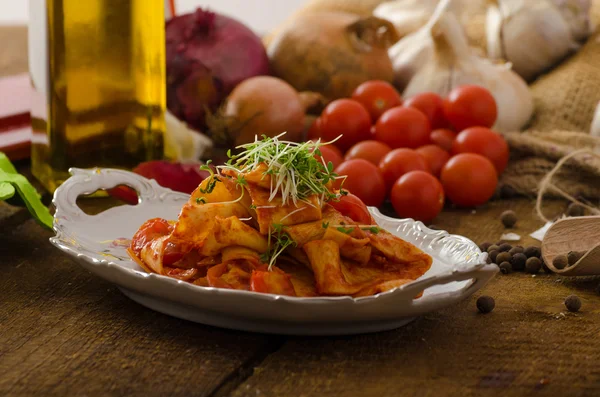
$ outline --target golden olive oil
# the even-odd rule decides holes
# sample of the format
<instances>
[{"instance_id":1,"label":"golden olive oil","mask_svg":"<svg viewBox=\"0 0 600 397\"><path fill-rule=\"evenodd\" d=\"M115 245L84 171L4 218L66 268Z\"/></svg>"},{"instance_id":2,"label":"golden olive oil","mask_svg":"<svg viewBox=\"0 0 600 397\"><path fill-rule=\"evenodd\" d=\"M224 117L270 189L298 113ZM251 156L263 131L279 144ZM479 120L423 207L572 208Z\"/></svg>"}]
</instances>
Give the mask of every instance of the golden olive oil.
<instances>
[{"instance_id":1,"label":"golden olive oil","mask_svg":"<svg viewBox=\"0 0 600 397\"><path fill-rule=\"evenodd\" d=\"M46 27L47 69L36 78L32 75L32 81L40 102L45 102L46 110L32 113L32 172L48 190L53 191L67 178L69 167L91 168L97 167L132 168L140 162L163 158L164 117L166 102L165 64L164 0L35 0L39 5L45 2Z\"/></svg>"}]
</instances>

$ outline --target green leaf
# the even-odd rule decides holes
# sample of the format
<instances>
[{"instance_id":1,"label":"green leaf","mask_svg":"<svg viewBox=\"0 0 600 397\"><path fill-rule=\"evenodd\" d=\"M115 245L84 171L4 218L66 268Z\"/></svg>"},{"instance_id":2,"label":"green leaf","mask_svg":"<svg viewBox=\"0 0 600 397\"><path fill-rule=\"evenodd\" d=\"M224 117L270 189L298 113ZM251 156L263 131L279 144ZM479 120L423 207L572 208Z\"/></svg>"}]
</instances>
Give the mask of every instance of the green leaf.
<instances>
[{"instance_id":1,"label":"green leaf","mask_svg":"<svg viewBox=\"0 0 600 397\"><path fill-rule=\"evenodd\" d=\"M10 161L4 153L0 152L0 199L4 200L13 196L15 191L19 194L32 216L43 226L52 229L53 223L53 218L48 209L41 201L40 196L36 190L23 175L18 174L16 170ZM10 192L12 186L12 193ZM7 187L9 184L11 187Z\"/></svg>"}]
</instances>

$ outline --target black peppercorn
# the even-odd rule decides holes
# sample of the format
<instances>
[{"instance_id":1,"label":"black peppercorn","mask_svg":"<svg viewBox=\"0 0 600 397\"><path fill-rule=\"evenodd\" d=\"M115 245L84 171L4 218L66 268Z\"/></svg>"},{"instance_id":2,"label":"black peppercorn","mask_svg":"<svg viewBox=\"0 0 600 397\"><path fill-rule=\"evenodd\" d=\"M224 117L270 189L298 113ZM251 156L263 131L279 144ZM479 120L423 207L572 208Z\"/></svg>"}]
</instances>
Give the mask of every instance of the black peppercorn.
<instances>
[{"instance_id":1,"label":"black peppercorn","mask_svg":"<svg viewBox=\"0 0 600 397\"><path fill-rule=\"evenodd\" d=\"M500 252L496 257L495 263L510 262L511 262L512 258L512 256L507 252Z\"/></svg>"},{"instance_id":2,"label":"black peppercorn","mask_svg":"<svg viewBox=\"0 0 600 397\"><path fill-rule=\"evenodd\" d=\"M504 243L499 246L499 251L502 252L507 252L511 250L513 248L512 245L511 245L507 243Z\"/></svg>"},{"instance_id":3,"label":"black peppercorn","mask_svg":"<svg viewBox=\"0 0 600 397\"><path fill-rule=\"evenodd\" d=\"M506 199L508 199L513 198L517 196L517 194L516 190L512 187L508 185L503 184L500 188L500 194L501 198Z\"/></svg>"},{"instance_id":4,"label":"black peppercorn","mask_svg":"<svg viewBox=\"0 0 600 397\"><path fill-rule=\"evenodd\" d=\"M525 248L524 253L528 258L535 257L540 258L541 254L540 247L530 246Z\"/></svg>"},{"instance_id":5,"label":"black peppercorn","mask_svg":"<svg viewBox=\"0 0 600 397\"><path fill-rule=\"evenodd\" d=\"M567 254L568 266L572 266L573 265L581 259L585 253L586 252L573 251L571 251Z\"/></svg>"},{"instance_id":6,"label":"black peppercorn","mask_svg":"<svg viewBox=\"0 0 600 397\"><path fill-rule=\"evenodd\" d=\"M584 216L585 212L585 210L582 206L575 203L570 203L565 214L570 217L575 217Z\"/></svg>"},{"instance_id":7,"label":"black peppercorn","mask_svg":"<svg viewBox=\"0 0 600 397\"><path fill-rule=\"evenodd\" d=\"M522 253L518 253L514 255L513 254L511 262L512 266L515 271L521 271L525 269L526 265L527 257Z\"/></svg>"},{"instance_id":8,"label":"black peppercorn","mask_svg":"<svg viewBox=\"0 0 600 397\"><path fill-rule=\"evenodd\" d=\"M504 274L508 274L512 272L512 265L508 262L503 262L499 265L500 271Z\"/></svg>"},{"instance_id":9,"label":"black peppercorn","mask_svg":"<svg viewBox=\"0 0 600 397\"><path fill-rule=\"evenodd\" d=\"M515 212L511 210L507 210L502 213L500 217L501 221L506 228L511 228L516 224L518 220L517 216Z\"/></svg>"},{"instance_id":10,"label":"black peppercorn","mask_svg":"<svg viewBox=\"0 0 600 397\"><path fill-rule=\"evenodd\" d=\"M487 249L487 252L490 253L495 250L499 250L499 246L495 244L490 245Z\"/></svg>"},{"instance_id":11,"label":"black peppercorn","mask_svg":"<svg viewBox=\"0 0 600 397\"><path fill-rule=\"evenodd\" d=\"M565 300L564 303L567 309L571 312L576 312L580 310L582 304L580 299L579 297L575 295L570 295L572 296L568 296Z\"/></svg>"},{"instance_id":12,"label":"black peppercorn","mask_svg":"<svg viewBox=\"0 0 600 397\"><path fill-rule=\"evenodd\" d=\"M512 255L516 254L517 253L522 253L524 252L524 248L521 246L515 246L508 252Z\"/></svg>"},{"instance_id":13,"label":"black peppercorn","mask_svg":"<svg viewBox=\"0 0 600 397\"><path fill-rule=\"evenodd\" d=\"M526 273L527 272L531 274L535 274L539 272L542 266L542 263L540 259L536 257L532 257L528 259L527 260L525 266Z\"/></svg>"},{"instance_id":14,"label":"black peppercorn","mask_svg":"<svg viewBox=\"0 0 600 397\"><path fill-rule=\"evenodd\" d=\"M547 266L546 262L542 260L542 269L543 269L545 273L549 274L553 273L551 269Z\"/></svg>"},{"instance_id":15,"label":"black peppercorn","mask_svg":"<svg viewBox=\"0 0 600 397\"><path fill-rule=\"evenodd\" d=\"M496 263L497 256L499 253L499 251L495 250L490 252L489 251L488 258L492 261L489 263Z\"/></svg>"},{"instance_id":16,"label":"black peppercorn","mask_svg":"<svg viewBox=\"0 0 600 397\"><path fill-rule=\"evenodd\" d=\"M479 247L482 252L488 252L488 248L493 244L490 242L483 242Z\"/></svg>"},{"instance_id":17,"label":"black peppercorn","mask_svg":"<svg viewBox=\"0 0 600 397\"><path fill-rule=\"evenodd\" d=\"M553 259L552 263L555 268L561 270L567 267L568 265L568 260L566 255L558 255Z\"/></svg>"},{"instance_id":18,"label":"black peppercorn","mask_svg":"<svg viewBox=\"0 0 600 397\"><path fill-rule=\"evenodd\" d=\"M476 304L479 311L484 314L489 313L495 308L495 302L493 298L489 296L482 296L477 299Z\"/></svg>"}]
</instances>

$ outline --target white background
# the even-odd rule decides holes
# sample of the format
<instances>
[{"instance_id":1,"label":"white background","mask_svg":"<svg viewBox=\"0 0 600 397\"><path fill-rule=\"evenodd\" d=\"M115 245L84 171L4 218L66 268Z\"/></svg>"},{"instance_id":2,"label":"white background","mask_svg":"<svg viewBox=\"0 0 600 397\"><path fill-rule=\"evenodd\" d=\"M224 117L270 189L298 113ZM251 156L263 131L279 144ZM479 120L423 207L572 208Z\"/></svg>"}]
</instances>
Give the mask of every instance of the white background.
<instances>
[{"instance_id":1,"label":"white background","mask_svg":"<svg viewBox=\"0 0 600 397\"><path fill-rule=\"evenodd\" d=\"M229 15L243 22L257 33L260 34L267 32L281 22L306 0L176 0L176 4L177 12L187 12L192 10L199 6L208 7L213 10ZM0 0L0 24L27 23L28 15L28 4L29 0Z\"/></svg>"}]
</instances>

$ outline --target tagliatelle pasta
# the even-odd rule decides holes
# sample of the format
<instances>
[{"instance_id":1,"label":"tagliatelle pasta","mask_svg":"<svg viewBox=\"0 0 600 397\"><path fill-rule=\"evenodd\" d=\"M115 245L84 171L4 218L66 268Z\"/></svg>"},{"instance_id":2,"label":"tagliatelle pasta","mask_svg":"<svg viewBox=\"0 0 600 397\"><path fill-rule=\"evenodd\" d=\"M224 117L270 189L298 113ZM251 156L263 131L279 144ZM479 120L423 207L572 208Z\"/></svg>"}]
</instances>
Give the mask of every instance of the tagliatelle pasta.
<instances>
[{"instance_id":1,"label":"tagliatelle pasta","mask_svg":"<svg viewBox=\"0 0 600 397\"><path fill-rule=\"evenodd\" d=\"M413 245L372 224L360 224L336 209L336 203L345 200L346 191L331 188L336 176L330 164L319 163L314 156L321 143L298 144L282 141L277 137L264 139L242 147L243 151L224 166L219 166L193 193L176 220L152 219L143 224L133 238L128 252L144 270L206 287L224 288L301 297L350 295L355 297L372 295L398 287L423 275L431 266L432 258Z\"/></svg>"}]
</instances>

